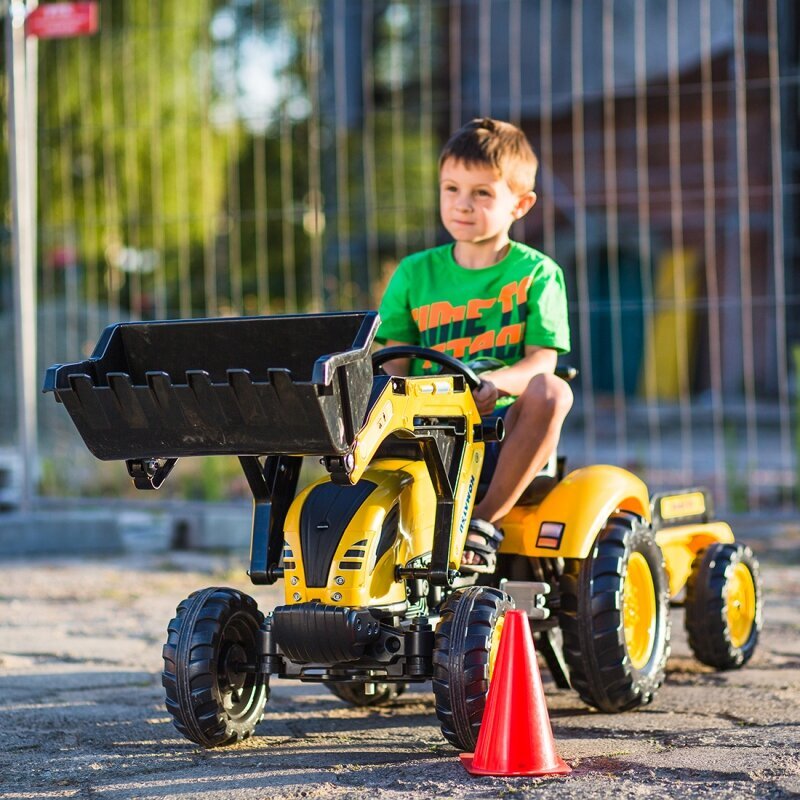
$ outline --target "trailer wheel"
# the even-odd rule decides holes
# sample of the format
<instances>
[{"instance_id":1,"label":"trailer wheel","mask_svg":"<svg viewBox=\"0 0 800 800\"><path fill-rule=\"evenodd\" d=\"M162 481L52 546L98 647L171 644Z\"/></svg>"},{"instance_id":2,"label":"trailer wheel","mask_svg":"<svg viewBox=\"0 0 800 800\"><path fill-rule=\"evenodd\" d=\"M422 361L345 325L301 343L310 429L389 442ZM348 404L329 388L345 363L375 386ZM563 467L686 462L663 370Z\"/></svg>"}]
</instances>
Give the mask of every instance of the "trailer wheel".
<instances>
[{"instance_id":1,"label":"trailer wheel","mask_svg":"<svg viewBox=\"0 0 800 800\"><path fill-rule=\"evenodd\" d=\"M761 591L758 561L750 549L742 545L715 543L699 552L694 561L688 581L685 608L685 625L691 649L698 660L707 665L723 670L739 668L751 658L756 647L762 622Z\"/></svg>"},{"instance_id":2,"label":"trailer wheel","mask_svg":"<svg viewBox=\"0 0 800 800\"><path fill-rule=\"evenodd\" d=\"M208 748L230 744L249 737L262 717L268 696L268 677L254 670L259 662L259 630L264 618L253 598L235 589L212 587L194 593L178 605L176 617L169 623L167 641L163 648L164 667L162 681L166 694L166 706L177 729L191 741Z\"/></svg>"},{"instance_id":3,"label":"trailer wheel","mask_svg":"<svg viewBox=\"0 0 800 800\"><path fill-rule=\"evenodd\" d=\"M490 680L499 646L506 612L513 608L513 602L509 596L500 590L484 586L470 586L451 595L442 607L440 621L436 629L433 656L434 671L433 686L437 714L444 737L456 748L467 751L474 751L483 717Z\"/></svg>"},{"instance_id":4,"label":"trailer wheel","mask_svg":"<svg viewBox=\"0 0 800 800\"><path fill-rule=\"evenodd\" d=\"M371 707L387 705L402 694L406 687L406 683L389 683L381 682L375 683L375 690L373 694L367 694L363 683L355 683L326 681L325 685L332 694L352 705L362 707Z\"/></svg>"},{"instance_id":5,"label":"trailer wheel","mask_svg":"<svg viewBox=\"0 0 800 800\"><path fill-rule=\"evenodd\" d=\"M568 665L572 685L587 704L606 712L622 712L650 703L663 681L666 662L670 651L669 586L662 553L650 529L638 516L625 512L618 512L611 516L598 536L592 551L586 559L568 559L561 580L561 609L559 617L564 641L564 655Z\"/></svg>"}]
</instances>

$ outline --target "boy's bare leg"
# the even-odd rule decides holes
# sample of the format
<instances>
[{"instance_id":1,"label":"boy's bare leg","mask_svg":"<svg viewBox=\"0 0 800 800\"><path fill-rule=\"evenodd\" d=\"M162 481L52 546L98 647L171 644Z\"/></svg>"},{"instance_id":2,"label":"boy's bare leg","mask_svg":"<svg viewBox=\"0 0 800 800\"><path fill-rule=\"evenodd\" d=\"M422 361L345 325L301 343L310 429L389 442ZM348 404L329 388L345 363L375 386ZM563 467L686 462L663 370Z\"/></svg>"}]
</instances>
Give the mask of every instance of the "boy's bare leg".
<instances>
[{"instance_id":1,"label":"boy's bare leg","mask_svg":"<svg viewBox=\"0 0 800 800\"><path fill-rule=\"evenodd\" d=\"M544 373L536 375L508 412L506 419L506 435L498 459L496 469L484 498L474 507L473 517L496 523L511 510L525 489L545 464L556 447L563 422L572 405L573 395L567 383L552 374ZM465 551L462 563L469 564L476 560L474 552Z\"/></svg>"}]
</instances>

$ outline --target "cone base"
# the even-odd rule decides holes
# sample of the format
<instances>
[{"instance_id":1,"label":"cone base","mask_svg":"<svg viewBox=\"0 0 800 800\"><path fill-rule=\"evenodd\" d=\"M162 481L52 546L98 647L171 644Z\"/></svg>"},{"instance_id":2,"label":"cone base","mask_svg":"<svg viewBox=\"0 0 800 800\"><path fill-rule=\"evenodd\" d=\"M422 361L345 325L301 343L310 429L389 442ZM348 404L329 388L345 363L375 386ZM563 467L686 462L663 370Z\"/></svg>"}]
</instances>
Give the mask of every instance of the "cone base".
<instances>
[{"instance_id":1,"label":"cone base","mask_svg":"<svg viewBox=\"0 0 800 800\"><path fill-rule=\"evenodd\" d=\"M518 771L513 770L509 771L486 769L473 766L474 753L461 753L460 758L464 767L470 774L478 776L541 776L569 774L572 770L560 757L556 756L556 760L554 764L550 766L543 766L536 768L522 769Z\"/></svg>"}]
</instances>

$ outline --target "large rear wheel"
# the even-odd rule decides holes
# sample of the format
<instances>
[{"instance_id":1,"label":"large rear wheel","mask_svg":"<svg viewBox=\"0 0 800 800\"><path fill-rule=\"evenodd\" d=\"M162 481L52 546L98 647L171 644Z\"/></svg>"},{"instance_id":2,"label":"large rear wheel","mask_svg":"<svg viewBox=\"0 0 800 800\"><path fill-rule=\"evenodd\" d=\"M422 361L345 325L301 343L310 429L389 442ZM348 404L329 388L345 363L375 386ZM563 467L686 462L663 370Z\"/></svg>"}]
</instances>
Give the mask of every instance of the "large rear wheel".
<instances>
[{"instance_id":1,"label":"large rear wheel","mask_svg":"<svg viewBox=\"0 0 800 800\"><path fill-rule=\"evenodd\" d=\"M436 630L433 658L434 664L433 688L437 714L444 737L455 747L467 751L474 751L483 717L492 672L497 654L506 612L514 607L511 598L500 590L484 586L472 586L453 593L442 606L440 622Z\"/></svg>"},{"instance_id":2,"label":"large rear wheel","mask_svg":"<svg viewBox=\"0 0 800 800\"><path fill-rule=\"evenodd\" d=\"M259 661L259 631L263 618L253 598L235 589L212 587L194 593L178 605L176 617L168 625L168 637L163 649L164 666L162 681L166 694L166 706L177 729L190 740L209 748L234 743L251 735L262 717L268 696L268 678L256 671Z\"/></svg>"},{"instance_id":3,"label":"large rear wheel","mask_svg":"<svg viewBox=\"0 0 800 800\"><path fill-rule=\"evenodd\" d=\"M649 527L635 514L618 512L610 517L597 539L591 553L585 560L571 559L566 561L561 581L560 624L563 632L564 652L572 685L587 704L607 712L625 711L651 702L664 678L665 664L670 651L669 586L662 553Z\"/></svg>"},{"instance_id":4,"label":"large rear wheel","mask_svg":"<svg viewBox=\"0 0 800 800\"><path fill-rule=\"evenodd\" d=\"M701 551L695 558L687 584L685 608L685 624L691 649L700 662L721 670L740 668L751 658L756 647L762 622L761 591L758 562L750 549L742 545L715 543Z\"/></svg>"}]
</instances>

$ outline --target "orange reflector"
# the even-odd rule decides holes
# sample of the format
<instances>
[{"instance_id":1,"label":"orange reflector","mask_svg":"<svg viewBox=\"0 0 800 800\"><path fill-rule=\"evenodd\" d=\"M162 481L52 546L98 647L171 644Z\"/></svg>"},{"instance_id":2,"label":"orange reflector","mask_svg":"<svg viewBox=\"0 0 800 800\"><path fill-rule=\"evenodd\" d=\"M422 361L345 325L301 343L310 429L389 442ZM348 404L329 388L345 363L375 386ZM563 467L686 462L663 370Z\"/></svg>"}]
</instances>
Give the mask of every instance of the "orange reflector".
<instances>
[{"instance_id":1,"label":"orange reflector","mask_svg":"<svg viewBox=\"0 0 800 800\"><path fill-rule=\"evenodd\" d=\"M536 546L547 549L558 549L565 527L564 523L550 522L543 522L540 527L538 536Z\"/></svg>"}]
</instances>

